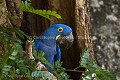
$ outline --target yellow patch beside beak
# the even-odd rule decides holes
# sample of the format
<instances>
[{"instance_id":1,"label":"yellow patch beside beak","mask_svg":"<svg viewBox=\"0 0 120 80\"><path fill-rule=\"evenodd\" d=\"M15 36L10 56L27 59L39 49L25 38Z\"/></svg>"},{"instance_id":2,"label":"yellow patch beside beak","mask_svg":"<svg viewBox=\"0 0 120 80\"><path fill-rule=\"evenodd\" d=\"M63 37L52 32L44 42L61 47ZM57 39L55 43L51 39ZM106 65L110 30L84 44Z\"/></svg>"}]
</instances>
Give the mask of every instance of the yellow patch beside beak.
<instances>
[{"instance_id":1,"label":"yellow patch beside beak","mask_svg":"<svg viewBox=\"0 0 120 80\"><path fill-rule=\"evenodd\" d=\"M58 39L61 35L57 35L56 38L57 41Z\"/></svg>"}]
</instances>

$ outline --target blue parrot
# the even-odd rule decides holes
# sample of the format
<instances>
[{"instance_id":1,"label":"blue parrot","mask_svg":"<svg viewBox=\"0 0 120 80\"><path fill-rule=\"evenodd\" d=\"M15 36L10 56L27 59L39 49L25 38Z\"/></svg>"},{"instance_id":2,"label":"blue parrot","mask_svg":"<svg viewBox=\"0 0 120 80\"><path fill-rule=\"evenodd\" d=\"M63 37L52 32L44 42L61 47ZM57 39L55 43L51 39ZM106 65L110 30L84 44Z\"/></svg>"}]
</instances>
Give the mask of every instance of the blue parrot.
<instances>
[{"instance_id":1,"label":"blue parrot","mask_svg":"<svg viewBox=\"0 0 120 80\"><path fill-rule=\"evenodd\" d=\"M38 53L40 51L44 52L44 56L49 63L53 65L54 65L56 61L60 61L61 57L61 53L59 45L61 44L65 44L63 43L67 44L67 48L69 45L70 47L73 42L74 38L73 39L72 29L68 26L64 24L55 24L51 26L42 33L38 38L34 39L34 45L35 49ZM48 70L52 69L47 65L45 65Z\"/></svg>"}]
</instances>

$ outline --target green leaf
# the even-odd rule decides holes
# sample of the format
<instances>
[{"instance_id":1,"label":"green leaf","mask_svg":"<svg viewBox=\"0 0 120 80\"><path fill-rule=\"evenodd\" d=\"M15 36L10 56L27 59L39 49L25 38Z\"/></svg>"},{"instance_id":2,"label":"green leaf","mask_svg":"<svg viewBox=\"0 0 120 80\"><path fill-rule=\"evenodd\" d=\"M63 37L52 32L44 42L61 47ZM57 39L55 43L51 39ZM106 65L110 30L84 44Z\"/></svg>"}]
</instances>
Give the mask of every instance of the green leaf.
<instances>
[{"instance_id":1,"label":"green leaf","mask_svg":"<svg viewBox=\"0 0 120 80\"><path fill-rule=\"evenodd\" d=\"M48 9L47 14L51 14L51 10L49 10Z\"/></svg>"},{"instance_id":2,"label":"green leaf","mask_svg":"<svg viewBox=\"0 0 120 80\"><path fill-rule=\"evenodd\" d=\"M88 58L90 54L89 51L85 51L82 56L81 59L80 65L86 67L87 67L88 63Z\"/></svg>"},{"instance_id":3,"label":"green leaf","mask_svg":"<svg viewBox=\"0 0 120 80\"><path fill-rule=\"evenodd\" d=\"M42 10L38 10L38 14L42 14Z\"/></svg>"},{"instance_id":4,"label":"green leaf","mask_svg":"<svg viewBox=\"0 0 120 80\"><path fill-rule=\"evenodd\" d=\"M10 68L13 67L9 65L5 65L3 69L4 72L3 73L10 71Z\"/></svg>"},{"instance_id":5,"label":"green leaf","mask_svg":"<svg viewBox=\"0 0 120 80\"><path fill-rule=\"evenodd\" d=\"M35 71L31 73L31 76L34 77L38 77L42 76L43 72L41 71Z\"/></svg>"},{"instance_id":6,"label":"green leaf","mask_svg":"<svg viewBox=\"0 0 120 80\"><path fill-rule=\"evenodd\" d=\"M58 12L55 11L51 11L51 14L54 15Z\"/></svg>"},{"instance_id":7,"label":"green leaf","mask_svg":"<svg viewBox=\"0 0 120 80\"><path fill-rule=\"evenodd\" d=\"M59 19L62 19L60 15L59 14L55 14L54 16Z\"/></svg>"},{"instance_id":8,"label":"green leaf","mask_svg":"<svg viewBox=\"0 0 120 80\"><path fill-rule=\"evenodd\" d=\"M16 49L15 51L13 51L12 55L11 53L12 56L16 56L18 52Z\"/></svg>"},{"instance_id":9,"label":"green leaf","mask_svg":"<svg viewBox=\"0 0 120 80\"><path fill-rule=\"evenodd\" d=\"M35 9L31 6L30 7L30 3L29 5L26 1L25 3L20 4L20 6L19 6L21 10L22 10L26 12L28 12L39 15L46 18L50 20L50 16L57 17L55 18L61 19L61 16L59 14L58 15L56 11L47 10Z\"/></svg>"},{"instance_id":10,"label":"green leaf","mask_svg":"<svg viewBox=\"0 0 120 80\"><path fill-rule=\"evenodd\" d=\"M45 13L48 11L44 10L42 12L43 14L47 14Z\"/></svg>"},{"instance_id":11,"label":"green leaf","mask_svg":"<svg viewBox=\"0 0 120 80\"><path fill-rule=\"evenodd\" d=\"M14 60L17 58L14 56L10 56L9 59Z\"/></svg>"}]
</instances>

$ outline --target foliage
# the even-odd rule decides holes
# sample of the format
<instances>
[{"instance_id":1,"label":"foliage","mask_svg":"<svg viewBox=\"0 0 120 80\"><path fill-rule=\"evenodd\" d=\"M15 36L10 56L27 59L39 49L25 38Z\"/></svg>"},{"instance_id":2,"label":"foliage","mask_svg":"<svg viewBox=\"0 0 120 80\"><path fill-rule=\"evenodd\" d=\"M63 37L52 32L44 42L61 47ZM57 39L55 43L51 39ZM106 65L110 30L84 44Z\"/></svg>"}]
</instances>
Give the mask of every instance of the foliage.
<instances>
[{"instance_id":1,"label":"foliage","mask_svg":"<svg viewBox=\"0 0 120 80\"><path fill-rule=\"evenodd\" d=\"M25 35L28 38L26 39L30 39L30 37L29 37L23 33L23 32L16 28L10 27L12 26L4 27L6 26L2 27L1 25L0 30L0 35L3 35L1 36L0 37L0 42L2 42L3 50L0 54L0 67L1 65L0 70L0 80L6 80L10 79L8 80L19 79L28 79L30 80L47 79L51 76L50 74L45 72L45 71L36 70L36 65L38 60L42 61L44 64L48 64L52 69L51 73L52 72L58 79L58 80L65 79L63 80L68 80L68 76L69 77L64 71L65 69L60 66L63 66L59 63L61 62L56 62L56 67L55 67L48 63L48 62L44 57L43 58L44 54L43 52L40 52L40 55L37 55L36 51L34 51L35 60L30 59L24 56L25 54L24 49L23 51L21 44L22 46L22 41L17 37L23 38L24 38ZM12 33L19 34L16 36L18 37L12 35Z\"/></svg>"},{"instance_id":2,"label":"foliage","mask_svg":"<svg viewBox=\"0 0 120 80\"><path fill-rule=\"evenodd\" d=\"M21 44L22 44L22 41L17 37L15 35L13 36L14 33L19 35L16 35L20 37L20 38L24 38L24 36L29 37L27 36L23 33L23 32L16 28L14 28L10 26L0 26L0 36L1 34L0 39L0 41L2 45L1 48L2 46L2 51L0 53L0 77L1 75L0 79L4 80L9 79L13 79L14 75L16 75L16 71L17 73L20 69L15 68L18 66L16 64L19 62L15 62L19 59L19 54L20 56L23 52ZM17 66L14 66L15 65Z\"/></svg>"},{"instance_id":3,"label":"foliage","mask_svg":"<svg viewBox=\"0 0 120 80\"><path fill-rule=\"evenodd\" d=\"M31 5L30 1L25 0L27 1L21 3L23 4L20 4L20 9L23 11L33 13L41 16L47 19L51 20L50 17L51 16L55 17L56 18L61 19L61 16L59 14L58 15L56 11L48 10L34 9Z\"/></svg>"},{"instance_id":4,"label":"foliage","mask_svg":"<svg viewBox=\"0 0 120 80\"><path fill-rule=\"evenodd\" d=\"M83 72L82 77L83 80L116 80L114 76L109 72L100 68L96 63L95 65L95 63L92 59L92 61L88 59L90 55L90 52L88 51L84 51L86 52L82 55L80 63L80 66L86 68L86 70L87 71Z\"/></svg>"},{"instance_id":5,"label":"foliage","mask_svg":"<svg viewBox=\"0 0 120 80\"><path fill-rule=\"evenodd\" d=\"M41 51L37 54L35 50L34 49L34 53L33 53L35 57L35 59L36 59L42 62L44 64L48 64L46 65L50 66L51 69L50 73L51 72L55 75L58 80L69 80L69 74L68 76L66 72L65 74L65 71L66 69L62 67L62 62L61 64L58 60L55 64L55 65L50 64L44 57L44 52ZM37 73L36 77L41 74L42 73L38 74Z\"/></svg>"}]
</instances>

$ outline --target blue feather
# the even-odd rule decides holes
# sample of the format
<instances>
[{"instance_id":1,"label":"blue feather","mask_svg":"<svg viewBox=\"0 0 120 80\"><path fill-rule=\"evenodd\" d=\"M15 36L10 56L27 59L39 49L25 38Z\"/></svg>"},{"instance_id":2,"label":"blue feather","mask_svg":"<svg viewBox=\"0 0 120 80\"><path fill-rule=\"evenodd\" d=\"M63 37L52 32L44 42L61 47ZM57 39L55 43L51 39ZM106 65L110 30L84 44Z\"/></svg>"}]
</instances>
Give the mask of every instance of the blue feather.
<instances>
[{"instance_id":1,"label":"blue feather","mask_svg":"<svg viewBox=\"0 0 120 80\"><path fill-rule=\"evenodd\" d=\"M36 51L38 52L39 51L43 51L45 53L44 56L49 63L53 65L54 65L55 61L60 61L61 55L61 53L59 45L56 44L56 36L59 35L65 35L63 36L69 35L72 31L72 30L69 26L62 24L55 24L51 26L42 33L39 37L34 40L34 46ZM58 32L58 28L61 27L63 28L63 32ZM45 65L49 71L51 68L47 65Z\"/></svg>"},{"instance_id":2,"label":"blue feather","mask_svg":"<svg viewBox=\"0 0 120 80\"><path fill-rule=\"evenodd\" d=\"M61 57L61 53L59 45L57 45L56 48L56 52L57 52L55 56L54 57L54 64L56 61L60 61Z\"/></svg>"}]
</instances>

